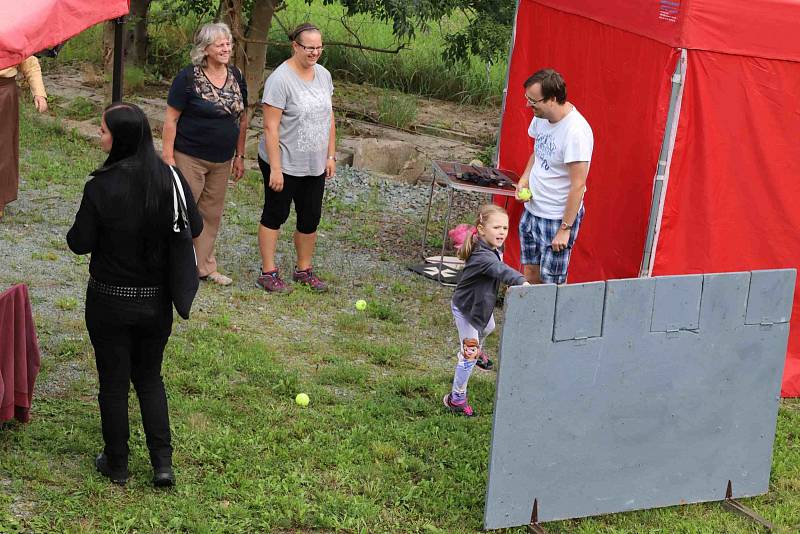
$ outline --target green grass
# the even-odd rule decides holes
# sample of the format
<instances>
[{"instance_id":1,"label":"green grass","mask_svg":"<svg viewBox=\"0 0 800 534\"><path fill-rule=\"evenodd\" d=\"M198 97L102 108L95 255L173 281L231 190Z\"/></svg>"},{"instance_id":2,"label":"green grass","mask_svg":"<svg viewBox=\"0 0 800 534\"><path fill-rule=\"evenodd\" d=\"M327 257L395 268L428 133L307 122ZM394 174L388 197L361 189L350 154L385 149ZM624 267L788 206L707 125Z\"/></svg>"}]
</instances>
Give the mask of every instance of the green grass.
<instances>
[{"instance_id":1,"label":"green grass","mask_svg":"<svg viewBox=\"0 0 800 534\"><path fill-rule=\"evenodd\" d=\"M83 96L77 96L70 101L64 109L64 115L68 118L81 121L96 118L100 116L102 112L102 107L97 103Z\"/></svg>"},{"instance_id":2,"label":"green grass","mask_svg":"<svg viewBox=\"0 0 800 534\"><path fill-rule=\"evenodd\" d=\"M60 378L64 364L75 364L86 373L57 393L36 395L31 423L0 428L0 532L70 533L145 532L478 532L481 526L494 394L494 374L475 374L470 384L471 400L484 416L469 421L445 414L440 402L451 381L454 330L447 303L451 292L415 276L376 272L329 274L337 281L332 291L322 296L299 290L283 298L264 294L250 287L221 288L203 284L190 322L178 321L165 354L164 375L169 397L178 485L173 491L155 491L149 484L149 464L135 395L131 394L131 479L125 490L114 486L94 472L91 459L101 445L92 349L80 318L86 263L67 263L72 272L58 284L71 284L72 294L62 298L57 312L36 317L44 361L38 385ZM23 176L38 175L42 179L25 184L23 195L46 194L55 187L60 200L76 207L85 175L104 158L94 146L38 121L26 106L22 120ZM712 503L550 523L545 526L551 533L747 533L759 531L748 522ZM793 400L781 404L769 494L743 501L790 533L800 528L800 402ZM242 212L232 239L220 244L220 261L229 258L240 237L255 248L254 237L244 233L259 210L258 177L251 173L230 194L229 204ZM355 206L338 205L337 222L356 215L376 216L380 207L367 198ZM36 232L63 234L70 221L20 222L18 214L2 224L35 225ZM322 258L327 246L347 246L347 229L335 225L320 244ZM253 273L229 261L226 265L240 281ZM297 392L306 392L312 401L307 409L293 403ZM47 295L34 285L31 295L38 311ZM369 301L365 313L353 308L356 297ZM494 335L489 350L497 351Z\"/></svg>"},{"instance_id":3,"label":"green grass","mask_svg":"<svg viewBox=\"0 0 800 534\"><path fill-rule=\"evenodd\" d=\"M402 128L406 128L413 123L417 115L417 104L416 99L403 95L393 95L387 92L383 92L378 97L378 117L381 123L387 124Z\"/></svg>"},{"instance_id":4,"label":"green grass","mask_svg":"<svg viewBox=\"0 0 800 534\"><path fill-rule=\"evenodd\" d=\"M501 99L507 68L506 61L488 66L474 58L467 64L447 65L440 56L444 45L443 31L462 26L463 20L458 16L433 23L428 32L420 32L413 41L397 54L380 53L339 46L327 46L320 62L333 72L334 77L425 96L471 104L498 103ZM325 41L354 42L353 38L340 21L345 12L339 4L324 5L321 0L314 0L310 5L300 2L291 2L279 15L288 29L304 21L311 21L321 28ZM348 27L356 33L363 44L384 49L395 49L398 44L391 32L391 26L362 15L348 18ZM289 47L271 46L268 50L268 65L276 65L285 59L290 52ZM279 25L273 24L269 37L275 41L286 41L286 37Z\"/></svg>"}]
</instances>

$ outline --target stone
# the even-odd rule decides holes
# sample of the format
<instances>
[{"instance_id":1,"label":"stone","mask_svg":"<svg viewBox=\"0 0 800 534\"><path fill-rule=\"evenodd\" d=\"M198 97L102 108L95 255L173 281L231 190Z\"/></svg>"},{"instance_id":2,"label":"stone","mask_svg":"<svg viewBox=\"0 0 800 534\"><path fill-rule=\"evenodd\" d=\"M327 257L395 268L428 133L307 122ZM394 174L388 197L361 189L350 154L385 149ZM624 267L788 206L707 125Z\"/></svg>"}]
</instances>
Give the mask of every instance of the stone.
<instances>
[{"instance_id":1,"label":"stone","mask_svg":"<svg viewBox=\"0 0 800 534\"><path fill-rule=\"evenodd\" d=\"M371 138L365 138L357 141L354 145L353 168L369 171L390 176L407 183L412 184L416 183L429 165L423 153L415 145L403 141Z\"/></svg>"}]
</instances>

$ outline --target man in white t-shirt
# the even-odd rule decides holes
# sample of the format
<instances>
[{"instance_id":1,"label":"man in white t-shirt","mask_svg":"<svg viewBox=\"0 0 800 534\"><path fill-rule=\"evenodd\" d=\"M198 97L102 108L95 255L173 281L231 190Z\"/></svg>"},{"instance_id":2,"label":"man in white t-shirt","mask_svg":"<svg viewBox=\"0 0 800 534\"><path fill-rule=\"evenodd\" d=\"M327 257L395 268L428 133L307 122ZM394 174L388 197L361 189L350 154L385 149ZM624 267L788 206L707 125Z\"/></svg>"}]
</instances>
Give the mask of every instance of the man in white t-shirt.
<instances>
[{"instance_id":1,"label":"man in white t-shirt","mask_svg":"<svg viewBox=\"0 0 800 534\"><path fill-rule=\"evenodd\" d=\"M526 279L531 283L565 283L570 256L584 213L583 200L593 147L593 134L588 122L566 98L566 85L561 75L552 69L541 69L524 82L527 105L532 108L534 115L527 133L535 141L534 149L517 186L518 196L521 189L528 188L533 196L526 203L519 227L522 262Z\"/></svg>"}]
</instances>

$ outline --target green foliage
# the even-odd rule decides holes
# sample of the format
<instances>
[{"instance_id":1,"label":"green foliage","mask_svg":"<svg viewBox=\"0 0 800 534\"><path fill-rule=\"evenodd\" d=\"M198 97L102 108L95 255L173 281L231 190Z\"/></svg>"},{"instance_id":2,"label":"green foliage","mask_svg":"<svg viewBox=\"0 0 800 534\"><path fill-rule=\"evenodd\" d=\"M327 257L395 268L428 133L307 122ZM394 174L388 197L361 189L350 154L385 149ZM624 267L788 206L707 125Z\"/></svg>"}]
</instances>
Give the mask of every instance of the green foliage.
<instances>
[{"instance_id":1,"label":"green foliage","mask_svg":"<svg viewBox=\"0 0 800 534\"><path fill-rule=\"evenodd\" d=\"M146 76L145 71L140 67L133 65L126 65L124 71L124 86L127 92L139 92L143 90L145 86Z\"/></svg>"},{"instance_id":2,"label":"green foliage","mask_svg":"<svg viewBox=\"0 0 800 534\"><path fill-rule=\"evenodd\" d=\"M443 52L447 46L445 37L468 24L468 17L460 13L437 21L436 25L423 27L415 31L413 39L401 38L393 32L392 23L378 22L365 11L351 12L342 4L317 1L307 5L293 1L279 14L284 26L290 28L309 19L321 28L326 42L361 44L386 50L396 50L400 45L404 47L397 53L382 53L340 45L327 45L320 62L333 73L335 78L357 83L366 83L403 92L470 104L498 103L505 83L505 59L508 49L507 45L500 51L501 61L489 64L468 52L463 60L456 62L447 59ZM273 43L287 43L286 46L272 45L268 48L267 65L274 67L287 58L290 52L283 27L273 23L268 39ZM508 29L506 39L511 35Z\"/></svg>"},{"instance_id":3,"label":"green foliage","mask_svg":"<svg viewBox=\"0 0 800 534\"><path fill-rule=\"evenodd\" d=\"M447 45L444 51L445 58L451 63L466 62L473 56L477 57L489 64L500 63L506 60L510 44L511 28L515 11L515 3L507 0L468 0L467 24L459 29L444 36Z\"/></svg>"},{"instance_id":4,"label":"green foliage","mask_svg":"<svg viewBox=\"0 0 800 534\"><path fill-rule=\"evenodd\" d=\"M186 4L193 3L179 0L152 1L148 18L149 43L148 48L148 69L155 77L171 80L180 69L190 63L190 53L194 34L202 23L210 19L211 14L197 13L185 8Z\"/></svg>"},{"instance_id":5,"label":"green foliage","mask_svg":"<svg viewBox=\"0 0 800 534\"><path fill-rule=\"evenodd\" d=\"M64 114L69 118L81 121L91 119L99 116L101 112L101 106L92 100L82 96L78 96L73 98L64 109Z\"/></svg>"},{"instance_id":6,"label":"green foliage","mask_svg":"<svg viewBox=\"0 0 800 534\"><path fill-rule=\"evenodd\" d=\"M402 128L406 128L412 124L416 118L417 114L417 103L415 98L404 95L392 94L383 91L378 97L378 118L382 123L391 125Z\"/></svg>"},{"instance_id":7,"label":"green foliage","mask_svg":"<svg viewBox=\"0 0 800 534\"><path fill-rule=\"evenodd\" d=\"M66 41L57 58L43 60L43 65L49 62L55 62L62 63L86 61L96 64L102 64L102 46L103 24L101 23L91 27Z\"/></svg>"},{"instance_id":8,"label":"green foliage","mask_svg":"<svg viewBox=\"0 0 800 534\"><path fill-rule=\"evenodd\" d=\"M493 166L497 151L497 144L495 143L482 148L476 155L476 158L480 160L484 165L489 166Z\"/></svg>"}]
</instances>

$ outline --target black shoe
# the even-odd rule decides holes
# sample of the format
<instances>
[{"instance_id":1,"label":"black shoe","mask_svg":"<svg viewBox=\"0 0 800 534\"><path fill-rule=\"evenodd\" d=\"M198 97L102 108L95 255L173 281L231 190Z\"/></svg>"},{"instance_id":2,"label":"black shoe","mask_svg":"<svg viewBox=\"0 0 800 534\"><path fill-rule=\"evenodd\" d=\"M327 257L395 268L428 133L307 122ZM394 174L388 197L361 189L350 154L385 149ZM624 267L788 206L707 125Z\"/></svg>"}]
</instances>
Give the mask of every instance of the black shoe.
<instances>
[{"instance_id":1,"label":"black shoe","mask_svg":"<svg viewBox=\"0 0 800 534\"><path fill-rule=\"evenodd\" d=\"M489 371L494 369L493 361L489 359L485 357L479 357L476 364L481 369Z\"/></svg>"},{"instance_id":2,"label":"black shoe","mask_svg":"<svg viewBox=\"0 0 800 534\"><path fill-rule=\"evenodd\" d=\"M161 467L163 468L154 469L154 474L152 482L155 487L171 487L175 486L176 482L175 476L173 471L171 467Z\"/></svg>"},{"instance_id":3,"label":"black shoe","mask_svg":"<svg viewBox=\"0 0 800 534\"><path fill-rule=\"evenodd\" d=\"M126 469L123 471L113 471L108 462L108 458L105 453L100 453L95 459L95 465L98 472L99 472L104 476L110 479L112 483L122 486L126 484L129 474Z\"/></svg>"}]
</instances>

